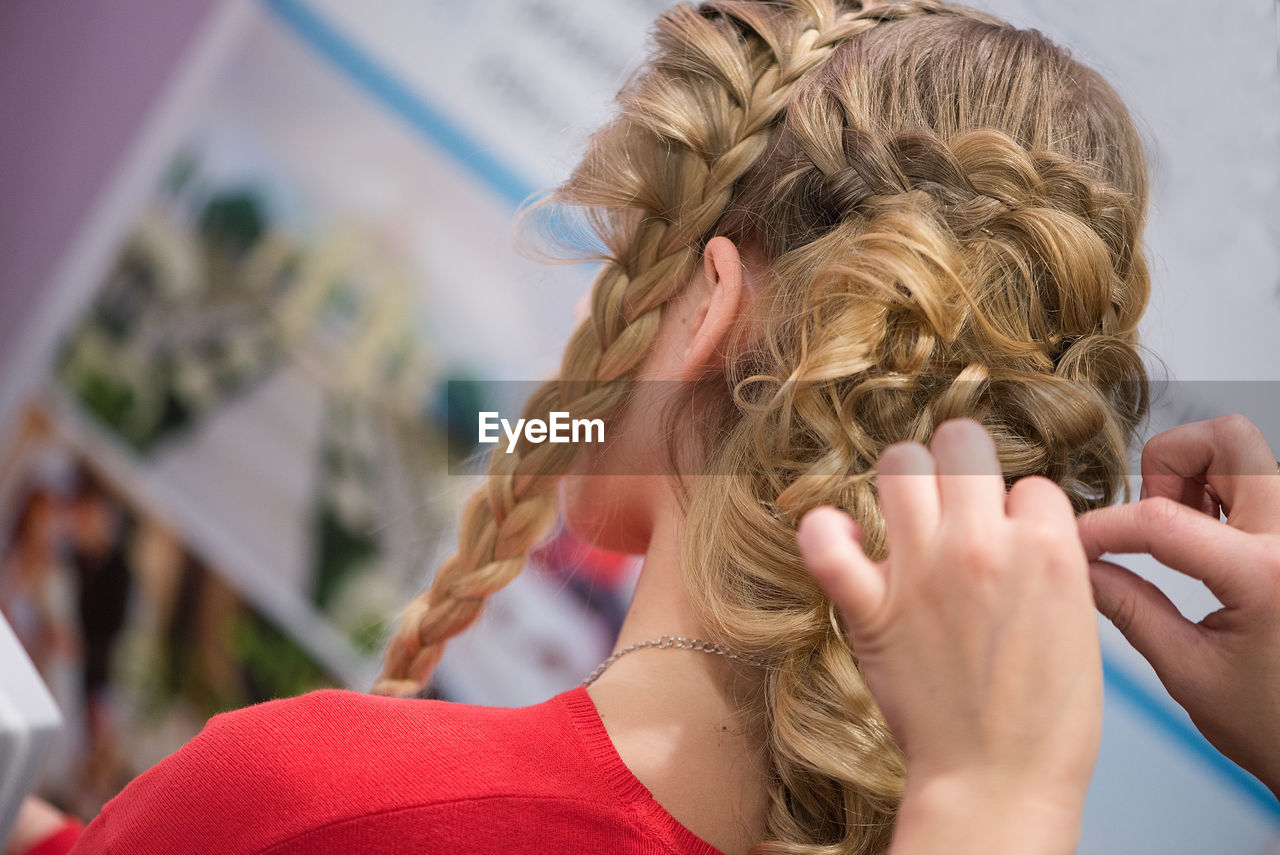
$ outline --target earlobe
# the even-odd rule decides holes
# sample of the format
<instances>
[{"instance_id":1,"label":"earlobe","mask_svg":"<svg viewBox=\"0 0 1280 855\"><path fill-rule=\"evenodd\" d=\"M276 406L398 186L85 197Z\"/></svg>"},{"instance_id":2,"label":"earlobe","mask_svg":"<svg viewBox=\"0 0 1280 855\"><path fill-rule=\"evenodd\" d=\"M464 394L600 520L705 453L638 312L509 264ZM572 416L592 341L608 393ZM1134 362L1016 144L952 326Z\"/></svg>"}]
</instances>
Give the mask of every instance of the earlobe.
<instances>
[{"instance_id":1,"label":"earlobe","mask_svg":"<svg viewBox=\"0 0 1280 855\"><path fill-rule=\"evenodd\" d=\"M744 276L742 259L736 245L726 237L718 236L711 239L704 250L701 286L705 294L696 313L696 329L686 352L681 374L684 381L692 381L711 373L722 371L724 349L741 311Z\"/></svg>"}]
</instances>

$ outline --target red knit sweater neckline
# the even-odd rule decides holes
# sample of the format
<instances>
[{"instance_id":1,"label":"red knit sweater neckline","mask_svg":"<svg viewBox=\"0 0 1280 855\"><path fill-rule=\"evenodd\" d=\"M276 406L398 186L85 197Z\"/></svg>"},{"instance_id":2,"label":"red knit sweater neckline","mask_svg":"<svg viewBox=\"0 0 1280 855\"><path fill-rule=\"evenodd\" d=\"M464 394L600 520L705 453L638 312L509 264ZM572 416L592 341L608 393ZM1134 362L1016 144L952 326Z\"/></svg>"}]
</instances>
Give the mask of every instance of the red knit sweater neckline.
<instances>
[{"instance_id":1,"label":"red knit sweater neckline","mask_svg":"<svg viewBox=\"0 0 1280 855\"><path fill-rule=\"evenodd\" d=\"M585 687L579 686L560 695L573 723L591 756L597 763L622 803L628 806L644 824L668 837L678 851L703 855L724 855L721 851L700 838L669 813L653 796L651 792L626 765L613 743L594 703Z\"/></svg>"}]
</instances>

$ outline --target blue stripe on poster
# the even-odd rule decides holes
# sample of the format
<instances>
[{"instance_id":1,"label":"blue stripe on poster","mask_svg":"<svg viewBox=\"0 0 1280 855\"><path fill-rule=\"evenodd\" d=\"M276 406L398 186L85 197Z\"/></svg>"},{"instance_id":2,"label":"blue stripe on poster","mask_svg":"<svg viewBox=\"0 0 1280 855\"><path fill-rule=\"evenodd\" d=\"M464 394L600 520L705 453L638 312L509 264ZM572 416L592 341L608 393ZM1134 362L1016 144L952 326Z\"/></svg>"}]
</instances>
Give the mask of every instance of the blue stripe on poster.
<instances>
[{"instance_id":1,"label":"blue stripe on poster","mask_svg":"<svg viewBox=\"0 0 1280 855\"><path fill-rule=\"evenodd\" d=\"M533 194L535 188L420 96L403 85L300 0L260 0L305 41L432 142L444 150L511 205L518 206ZM1104 656L1104 675L1108 691L1147 717L1167 736L1270 815L1280 821L1280 804L1261 783L1220 754L1192 725L1113 660Z\"/></svg>"},{"instance_id":2,"label":"blue stripe on poster","mask_svg":"<svg viewBox=\"0 0 1280 855\"><path fill-rule=\"evenodd\" d=\"M1104 676L1109 696L1120 698L1152 721L1179 745L1198 759L1222 780L1231 785L1275 819L1280 819L1280 803L1263 784L1224 756L1197 731L1185 713L1159 698L1112 659L1104 654Z\"/></svg>"},{"instance_id":3,"label":"blue stripe on poster","mask_svg":"<svg viewBox=\"0 0 1280 855\"><path fill-rule=\"evenodd\" d=\"M483 147L480 143L434 107L410 90L304 3L297 0L261 0L264 4L306 42L428 139L456 159L487 186L512 205L518 206L534 193L534 187Z\"/></svg>"}]
</instances>

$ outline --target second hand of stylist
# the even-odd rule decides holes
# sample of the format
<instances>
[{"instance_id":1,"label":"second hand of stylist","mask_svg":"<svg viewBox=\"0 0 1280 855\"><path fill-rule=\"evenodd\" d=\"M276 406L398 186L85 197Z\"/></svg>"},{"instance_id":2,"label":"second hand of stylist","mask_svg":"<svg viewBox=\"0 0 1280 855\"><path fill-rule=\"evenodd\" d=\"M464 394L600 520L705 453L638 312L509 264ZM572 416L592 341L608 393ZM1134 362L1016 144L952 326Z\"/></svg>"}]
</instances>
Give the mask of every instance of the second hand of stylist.
<instances>
[{"instance_id":1,"label":"second hand of stylist","mask_svg":"<svg viewBox=\"0 0 1280 855\"><path fill-rule=\"evenodd\" d=\"M1172 697L1185 708L1204 736L1226 756L1255 775L1280 799L1280 474L1274 453L1257 427L1239 415L1182 425L1158 435L1146 444L1141 461L1142 500L1093 511L1079 518L1079 531L1091 564L1097 606L1151 664ZM1148 553L1168 567L1202 581L1223 606L1198 622L1189 621L1155 585L1116 563L1099 560L1103 553Z\"/></svg>"}]
</instances>

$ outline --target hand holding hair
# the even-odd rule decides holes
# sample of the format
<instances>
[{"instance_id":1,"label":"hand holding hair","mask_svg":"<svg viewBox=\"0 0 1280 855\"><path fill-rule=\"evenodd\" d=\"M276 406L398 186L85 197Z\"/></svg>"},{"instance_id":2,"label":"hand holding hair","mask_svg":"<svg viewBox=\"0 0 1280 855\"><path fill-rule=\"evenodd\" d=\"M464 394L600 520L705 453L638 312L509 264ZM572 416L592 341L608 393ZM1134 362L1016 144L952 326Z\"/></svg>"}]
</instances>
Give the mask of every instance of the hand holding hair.
<instances>
[{"instance_id":1,"label":"hand holding hair","mask_svg":"<svg viewBox=\"0 0 1280 855\"><path fill-rule=\"evenodd\" d=\"M1182 425L1151 438L1142 452L1142 500L1096 510L1081 516L1078 527L1089 559L1097 606L1151 664L1173 698L1184 707L1204 736L1229 758L1259 778L1280 798L1280 603L1280 480L1275 455L1256 426L1240 415ZM1148 553L1167 566L1202 581L1223 605L1196 624L1185 618L1158 587L1118 564L1098 559L1104 553Z\"/></svg>"},{"instance_id":2,"label":"hand holding hair","mask_svg":"<svg viewBox=\"0 0 1280 855\"><path fill-rule=\"evenodd\" d=\"M887 529L888 555L882 562L872 563L860 547L858 525L836 508L817 508L803 518L797 538L808 568L840 608L864 677L907 757L907 783L891 853L1070 853L1078 840L1083 800L1099 747L1102 706L1101 658L1085 557L1068 497L1044 477L1024 477L1006 493L993 441L982 426L968 419L948 421L936 429L930 448L912 442L892 445L881 455L876 482Z\"/></svg>"}]
</instances>

